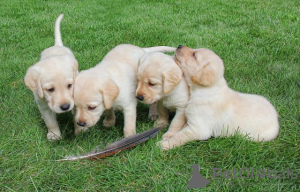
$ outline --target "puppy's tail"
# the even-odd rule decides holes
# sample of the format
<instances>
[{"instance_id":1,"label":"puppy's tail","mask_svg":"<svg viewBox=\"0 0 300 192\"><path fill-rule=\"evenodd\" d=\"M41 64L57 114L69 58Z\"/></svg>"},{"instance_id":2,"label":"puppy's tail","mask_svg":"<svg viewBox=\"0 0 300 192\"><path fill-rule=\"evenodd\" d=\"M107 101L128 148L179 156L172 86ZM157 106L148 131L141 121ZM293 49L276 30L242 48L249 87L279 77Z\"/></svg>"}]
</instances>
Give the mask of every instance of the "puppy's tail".
<instances>
[{"instance_id":1,"label":"puppy's tail","mask_svg":"<svg viewBox=\"0 0 300 192\"><path fill-rule=\"evenodd\" d=\"M63 17L63 14L60 14L55 23L55 46L63 46L63 43L61 37L60 27L60 23Z\"/></svg>"},{"instance_id":2,"label":"puppy's tail","mask_svg":"<svg viewBox=\"0 0 300 192\"><path fill-rule=\"evenodd\" d=\"M167 46L158 46L154 47L144 48L142 49L146 52L173 52L177 49L176 48Z\"/></svg>"}]
</instances>

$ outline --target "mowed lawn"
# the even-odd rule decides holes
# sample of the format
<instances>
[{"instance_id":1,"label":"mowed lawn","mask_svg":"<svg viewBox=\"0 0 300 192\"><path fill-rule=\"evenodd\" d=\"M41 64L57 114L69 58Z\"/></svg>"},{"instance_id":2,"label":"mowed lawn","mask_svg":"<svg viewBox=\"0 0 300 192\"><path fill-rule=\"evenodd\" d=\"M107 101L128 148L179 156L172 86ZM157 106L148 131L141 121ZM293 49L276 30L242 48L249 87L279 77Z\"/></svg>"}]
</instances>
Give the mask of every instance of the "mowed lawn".
<instances>
[{"instance_id":1,"label":"mowed lawn","mask_svg":"<svg viewBox=\"0 0 300 192\"><path fill-rule=\"evenodd\" d=\"M250 0L237 1L229 0L201 0L195 1L165 0L161 1L147 0L134 1L124 0L99 1L95 0L75 1L66 1L1 0L0 5L0 145L0 191L185 191L300 191L300 185L300 127L300 10L299 0L272 0L268 1ZM75 155L89 152L99 144L103 147L107 144L123 137L123 117L121 112L117 113L117 123L115 127L104 128L101 121L88 132L75 137L73 133L73 115L69 113L59 115L58 119L63 137L61 141L51 142L46 139L47 129L35 103L31 91L25 87L23 80L27 68L39 61L41 51L54 44L54 22L60 13L64 13L61 28L63 43L72 49L79 63L80 70L87 69L97 64L110 49L121 43L128 43L144 47L160 45L177 46L181 44L194 48L204 47L211 49L223 59L225 66L225 76L230 87L237 91L262 95L269 99L278 112L280 121L280 132L278 138L273 141L264 143L251 142L239 136L233 136L229 138L213 138L206 141L192 142L184 146L167 151L161 151L157 144L165 130L154 138L143 144L114 156L95 161L83 160L72 162L55 162L67 155ZM209 179L209 184L205 188L187 189L187 183L192 178L192 164L198 164L203 177ZM153 122L147 119L148 109L146 105L138 104L137 133L153 128ZM242 175L220 176L213 176L214 167L223 171L239 170ZM247 175L247 170L241 168L247 168L255 173L265 173L265 177Z\"/></svg>"}]
</instances>

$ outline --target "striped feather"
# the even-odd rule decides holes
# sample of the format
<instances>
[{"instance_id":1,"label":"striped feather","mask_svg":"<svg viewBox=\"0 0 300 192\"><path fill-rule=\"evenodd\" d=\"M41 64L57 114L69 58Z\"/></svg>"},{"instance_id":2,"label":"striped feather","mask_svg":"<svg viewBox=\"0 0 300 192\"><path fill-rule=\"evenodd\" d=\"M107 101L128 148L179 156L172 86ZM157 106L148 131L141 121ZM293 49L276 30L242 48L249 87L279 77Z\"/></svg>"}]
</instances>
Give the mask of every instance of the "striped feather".
<instances>
[{"instance_id":1,"label":"striped feather","mask_svg":"<svg viewBox=\"0 0 300 192\"><path fill-rule=\"evenodd\" d=\"M121 151L131 148L148 140L156 135L163 127L158 127L151 129L141 133L125 138L119 141L117 141L109 145L104 149L100 151L96 150L96 151L89 152L88 154L77 156L67 156L63 159L57 160L55 161L73 161L81 159L89 159L94 160L102 158L109 156L111 156Z\"/></svg>"}]
</instances>

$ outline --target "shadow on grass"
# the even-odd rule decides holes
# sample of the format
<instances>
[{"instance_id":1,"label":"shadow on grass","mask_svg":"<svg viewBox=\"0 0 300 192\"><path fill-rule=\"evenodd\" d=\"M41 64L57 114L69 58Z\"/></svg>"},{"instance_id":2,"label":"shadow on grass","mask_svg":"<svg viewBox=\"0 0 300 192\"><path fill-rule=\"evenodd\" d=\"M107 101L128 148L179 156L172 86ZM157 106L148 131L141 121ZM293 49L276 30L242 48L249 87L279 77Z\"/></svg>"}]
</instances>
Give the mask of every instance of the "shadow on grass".
<instances>
[{"instance_id":1,"label":"shadow on grass","mask_svg":"<svg viewBox=\"0 0 300 192\"><path fill-rule=\"evenodd\" d=\"M70 112L57 115L58 124L59 124L62 133L63 139L63 140L67 140L69 141L80 138L84 139L87 137L90 139L94 137L102 136L103 138L106 137L112 137L113 134L118 139L122 137L123 137L123 131L124 121L123 112L121 111L115 111L116 118L116 122L115 126L109 127L105 127L103 126L103 122L104 116L102 116L95 126L88 128L90 129L86 132L77 136L74 135L74 116L75 115ZM137 133L144 131L153 127L153 122L152 121L148 119L148 112L149 108L148 106L144 104L138 103L137 118ZM149 127L150 124L152 127Z\"/></svg>"}]
</instances>

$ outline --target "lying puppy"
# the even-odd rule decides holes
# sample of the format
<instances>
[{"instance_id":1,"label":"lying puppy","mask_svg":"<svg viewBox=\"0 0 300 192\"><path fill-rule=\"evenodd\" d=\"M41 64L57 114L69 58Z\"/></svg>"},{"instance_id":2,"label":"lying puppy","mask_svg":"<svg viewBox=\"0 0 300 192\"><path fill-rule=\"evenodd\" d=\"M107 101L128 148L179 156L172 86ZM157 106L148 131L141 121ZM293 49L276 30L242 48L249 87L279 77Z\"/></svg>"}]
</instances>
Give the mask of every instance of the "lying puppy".
<instances>
[{"instance_id":1,"label":"lying puppy","mask_svg":"<svg viewBox=\"0 0 300 192\"><path fill-rule=\"evenodd\" d=\"M124 136L127 137L136 134L136 111L137 101L135 96L135 92L137 80L137 76L136 73L139 59L147 52L162 51L175 51L177 48L161 46L163 47L141 48L133 45L125 44L117 46L110 51L99 64L92 68L82 71L77 76L74 91L74 99L76 107L75 124L75 134L85 131L90 127L96 124L103 113L105 113L104 126L113 126L115 123L115 119L114 108L117 109L123 110L124 116Z\"/></svg>"},{"instance_id":2,"label":"lying puppy","mask_svg":"<svg viewBox=\"0 0 300 192\"><path fill-rule=\"evenodd\" d=\"M236 92L229 88L224 77L224 66L222 61L213 51L206 49L191 49L185 46L179 45L176 51L175 58L176 63L180 66L183 71L185 77L190 88L190 99L186 109L187 125L183 129L168 140L163 141L161 145L163 149L169 149L178 146L183 145L189 141L196 140L205 140L211 137L225 136L229 136L233 134L237 131L243 135L248 135L252 141L269 141L277 137L279 130L279 125L277 112L267 99L261 96Z\"/></svg>"},{"instance_id":3,"label":"lying puppy","mask_svg":"<svg viewBox=\"0 0 300 192\"><path fill-rule=\"evenodd\" d=\"M60 24L63 14L61 14L57 19L55 25L55 46L46 49L42 52L40 61L28 69L25 76L25 83L28 88L33 91L34 97L40 111L48 129L47 139L52 140L56 140L61 139L61 133L56 118L56 113L62 113L70 110L74 107L73 94L73 86L78 67L78 64L71 50L63 45L61 38L60 28Z\"/></svg>"},{"instance_id":4,"label":"lying puppy","mask_svg":"<svg viewBox=\"0 0 300 192\"><path fill-rule=\"evenodd\" d=\"M148 53L143 56L140 60L138 71L138 86L136 92L137 98L142 102L148 104L158 103L158 112L159 116L155 123L155 126L168 125L169 121L169 114L168 110L172 110L177 111L171 123L168 131L163 135L163 139L167 139L171 137L183 128L186 123L185 113L185 109L187 105L189 98L189 94L188 87L186 83L181 70L174 61L174 57L158 52L153 53Z\"/></svg>"}]
</instances>

